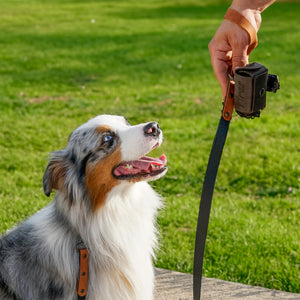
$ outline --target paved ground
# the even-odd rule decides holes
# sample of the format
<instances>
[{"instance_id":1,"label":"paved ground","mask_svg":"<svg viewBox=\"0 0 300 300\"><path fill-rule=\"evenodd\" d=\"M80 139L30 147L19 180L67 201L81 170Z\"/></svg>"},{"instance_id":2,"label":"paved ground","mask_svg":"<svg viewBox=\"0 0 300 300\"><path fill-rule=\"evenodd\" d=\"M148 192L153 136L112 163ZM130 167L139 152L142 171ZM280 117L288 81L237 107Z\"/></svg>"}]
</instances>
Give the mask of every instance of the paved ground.
<instances>
[{"instance_id":1,"label":"paved ground","mask_svg":"<svg viewBox=\"0 0 300 300\"><path fill-rule=\"evenodd\" d=\"M208 278L203 278L202 287L201 300L276 300L300 300L300 294L296 294L267 289L259 287L255 287L242 284L229 282L221 280ZM192 275L160 269L156 269L156 279L155 300L192 300Z\"/></svg>"}]
</instances>

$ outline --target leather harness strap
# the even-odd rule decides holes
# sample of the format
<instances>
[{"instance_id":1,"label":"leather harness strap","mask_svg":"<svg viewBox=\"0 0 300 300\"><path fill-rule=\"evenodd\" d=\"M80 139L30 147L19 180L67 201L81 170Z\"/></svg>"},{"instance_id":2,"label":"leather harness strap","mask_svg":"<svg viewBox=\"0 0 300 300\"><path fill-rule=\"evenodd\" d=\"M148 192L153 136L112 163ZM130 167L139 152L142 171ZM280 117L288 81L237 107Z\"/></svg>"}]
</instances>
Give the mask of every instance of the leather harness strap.
<instances>
[{"instance_id":1,"label":"leather harness strap","mask_svg":"<svg viewBox=\"0 0 300 300\"><path fill-rule=\"evenodd\" d=\"M78 300L84 300L86 296L88 284L88 279L89 259L89 252L88 250L82 241L79 241L77 245L77 249L79 253L79 272L77 286L77 290Z\"/></svg>"},{"instance_id":2,"label":"leather harness strap","mask_svg":"<svg viewBox=\"0 0 300 300\"><path fill-rule=\"evenodd\" d=\"M194 255L193 278L193 299L196 300L200 299L201 295L201 287L203 263L206 239L207 234L212 200L215 183L219 165L227 135L231 118L232 117L234 97L233 91L234 83L229 75L226 97L224 101L224 106L222 114L214 140L209 159L203 185L201 197L196 234Z\"/></svg>"},{"instance_id":3,"label":"leather harness strap","mask_svg":"<svg viewBox=\"0 0 300 300\"><path fill-rule=\"evenodd\" d=\"M226 19L238 25L242 28L248 33L249 37L249 46L247 52L248 55L257 45L258 44L257 33L255 29L251 23L242 15L240 13L233 9L229 8L226 13L224 17L224 19Z\"/></svg>"}]
</instances>

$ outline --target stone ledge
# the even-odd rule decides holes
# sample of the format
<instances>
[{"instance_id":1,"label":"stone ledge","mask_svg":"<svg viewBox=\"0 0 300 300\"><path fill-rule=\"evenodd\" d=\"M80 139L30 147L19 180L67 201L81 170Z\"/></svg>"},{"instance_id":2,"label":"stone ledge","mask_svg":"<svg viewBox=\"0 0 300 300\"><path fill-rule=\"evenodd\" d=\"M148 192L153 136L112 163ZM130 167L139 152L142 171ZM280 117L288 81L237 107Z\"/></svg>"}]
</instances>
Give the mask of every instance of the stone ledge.
<instances>
[{"instance_id":1,"label":"stone ledge","mask_svg":"<svg viewBox=\"0 0 300 300\"><path fill-rule=\"evenodd\" d=\"M202 285L201 300L274 300L300 300L300 294L296 294L263 288L261 287L252 286L215 279L209 278L202 278ZM193 278L191 274L187 274L155 268L156 286L154 296L154 300L192 300L192 284Z\"/></svg>"}]
</instances>

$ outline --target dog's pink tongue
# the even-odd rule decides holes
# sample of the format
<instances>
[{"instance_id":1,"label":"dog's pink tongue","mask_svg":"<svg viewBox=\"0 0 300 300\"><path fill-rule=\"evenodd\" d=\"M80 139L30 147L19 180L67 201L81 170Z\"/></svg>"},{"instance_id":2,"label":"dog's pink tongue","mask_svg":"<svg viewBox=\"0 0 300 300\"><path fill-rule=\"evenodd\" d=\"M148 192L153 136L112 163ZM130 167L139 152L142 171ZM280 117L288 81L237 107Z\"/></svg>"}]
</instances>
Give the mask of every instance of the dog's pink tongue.
<instances>
[{"instance_id":1,"label":"dog's pink tongue","mask_svg":"<svg viewBox=\"0 0 300 300\"><path fill-rule=\"evenodd\" d=\"M160 169L166 166L167 160L166 161L166 156L164 154L159 158L158 159L145 156L138 160L133 161L129 161L121 164L113 171L116 176L133 175L140 173L150 173L151 171L155 171Z\"/></svg>"},{"instance_id":2,"label":"dog's pink tongue","mask_svg":"<svg viewBox=\"0 0 300 300\"><path fill-rule=\"evenodd\" d=\"M145 156L138 160L134 161L133 162L134 166L140 166L141 170L142 169L148 168L151 164L154 165L158 166L165 165L166 161L166 156L164 154L159 158L153 158Z\"/></svg>"}]
</instances>

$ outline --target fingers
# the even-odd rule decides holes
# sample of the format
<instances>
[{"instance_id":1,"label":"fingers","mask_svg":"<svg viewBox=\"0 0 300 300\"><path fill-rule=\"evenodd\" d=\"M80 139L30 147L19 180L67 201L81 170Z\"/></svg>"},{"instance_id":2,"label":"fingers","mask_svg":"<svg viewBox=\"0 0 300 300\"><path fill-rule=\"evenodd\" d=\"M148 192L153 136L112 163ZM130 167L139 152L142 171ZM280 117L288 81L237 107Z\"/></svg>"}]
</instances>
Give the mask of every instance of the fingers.
<instances>
[{"instance_id":1,"label":"fingers","mask_svg":"<svg viewBox=\"0 0 300 300\"><path fill-rule=\"evenodd\" d=\"M210 42L208 46L211 58L211 61L214 72L216 78L219 82L221 86L223 97L224 97L226 93L227 81L229 67L229 63L231 59L232 53L229 45L227 39L224 39L225 30L224 29L224 25L223 22Z\"/></svg>"},{"instance_id":2,"label":"fingers","mask_svg":"<svg viewBox=\"0 0 300 300\"><path fill-rule=\"evenodd\" d=\"M218 50L217 44L212 41L211 41L209 45L209 50L211 57L211 61L214 72L216 78L219 82L221 86L223 97L225 96L227 83L228 69L228 61L232 58L226 52Z\"/></svg>"},{"instance_id":3,"label":"fingers","mask_svg":"<svg viewBox=\"0 0 300 300\"><path fill-rule=\"evenodd\" d=\"M214 68L214 72L215 76L219 82L222 90L223 100L226 94L228 78L229 70L229 61L221 58L213 61L212 64Z\"/></svg>"}]
</instances>

